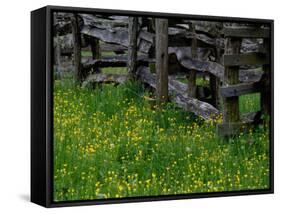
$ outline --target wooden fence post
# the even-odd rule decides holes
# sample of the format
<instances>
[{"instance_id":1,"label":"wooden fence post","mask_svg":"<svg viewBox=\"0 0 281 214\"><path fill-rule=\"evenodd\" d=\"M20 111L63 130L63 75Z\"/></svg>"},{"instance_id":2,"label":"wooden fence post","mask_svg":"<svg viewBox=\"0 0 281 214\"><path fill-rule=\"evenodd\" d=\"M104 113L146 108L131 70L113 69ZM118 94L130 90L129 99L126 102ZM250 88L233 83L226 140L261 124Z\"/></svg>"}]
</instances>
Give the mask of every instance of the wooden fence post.
<instances>
[{"instance_id":1,"label":"wooden fence post","mask_svg":"<svg viewBox=\"0 0 281 214\"><path fill-rule=\"evenodd\" d=\"M168 101L168 20L166 19L156 18L155 22L156 26L156 87L157 99L159 103L163 103Z\"/></svg>"},{"instance_id":2,"label":"wooden fence post","mask_svg":"<svg viewBox=\"0 0 281 214\"><path fill-rule=\"evenodd\" d=\"M194 98L196 97L196 89L197 91L196 82L196 70L192 69L191 69L189 74L188 81L188 96ZM191 47L191 51L192 59L196 59L197 57L197 41L196 36L195 27L193 23L191 23L189 24L190 28L190 32L191 30L193 37L192 35Z\"/></svg>"},{"instance_id":3,"label":"wooden fence post","mask_svg":"<svg viewBox=\"0 0 281 214\"><path fill-rule=\"evenodd\" d=\"M62 77L61 61L61 51L60 38L58 34L56 38L57 39L57 43L55 47L55 61L57 76L58 79L61 79Z\"/></svg>"},{"instance_id":4,"label":"wooden fence post","mask_svg":"<svg viewBox=\"0 0 281 214\"><path fill-rule=\"evenodd\" d=\"M128 50L128 72L130 79L134 79L136 77L137 59L137 40L138 22L138 18L136 17L129 17L128 34L129 43Z\"/></svg>"},{"instance_id":5,"label":"wooden fence post","mask_svg":"<svg viewBox=\"0 0 281 214\"><path fill-rule=\"evenodd\" d=\"M155 34L155 18L150 19L152 20L148 20L148 23L147 30L150 34L151 33ZM154 40L151 48L148 54L149 59L155 59L155 37L152 39ZM156 72L155 69L155 63L153 62L149 62L149 66L150 70L151 73L155 73Z\"/></svg>"},{"instance_id":6,"label":"wooden fence post","mask_svg":"<svg viewBox=\"0 0 281 214\"><path fill-rule=\"evenodd\" d=\"M83 79L81 61L81 36L78 23L78 18L77 14L73 14L73 15L71 18L71 22L73 38L74 52L74 74L77 82L81 83Z\"/></svg>"},{"instance_id":7,"label":"wooden fence post","mask_svg":"<svg viewBox=\"0 0 281 214\"><path fill-rule=\"evenodd\" d=\"M211 103L214 107L218 109L220 104L220 96L219 92L220 82L221 82L219 78L212 74L209 75L210 80L211 98ZM216 50L216 62L221 64L221 56L220 51L221 53L221 48L217 47Z\"/></svg>"},{"instance_id":8,"label":"wooden fence post","mask_svg":"<svg viewBox=\"0 0 281 214\"><path fill-rule=\"evenodd\" d=\"M211 98L211 103L214 107L218 109L219 107L219 93L220 79L215 76L216 75L211 74L209 75L210 81Z\"/></svg>"},{"instance_id":9,"label":"wooden fence post","mask_svg":"<svg viewBox=\"0 0 281 214\"><path fill-rule=\"evenodd\" d=\"M99 39L92 37L90 37L90 45L92 54L92 58L93 60L98 59L100 59L101 55L99 41ZM93 72L96 73L100 73L101 71L101 69L99 68L94 68Z\"/></svg>"},{"instance_id":10,"label":"wooden fence post","mask_svg":"<svg viewBox=\"0 0 281 214\"><path fill-rule=\"evenodd\" d=\"M239 98L240 97L237 96L233 97L226 97L224 98L223 107L224 112L223 119L224 123L234 123L239 121ZM231 85L238 84L239 82L239 66L225 66L224 78L223 83L225 85ZM226 55L239 54L241 45L241 38L226 38L225 56Z\"/></svg>"},{"instance_id":11,"label":"wooden fence post","mask_svg":"<svg viewBox=\"0 0 281 214\"><path fill-rule=\"evenodd\" d=\"M264 66L263 64L263 69L264 73L261 79L262 90L261 91L261 102L260 100L261 108L261 112L269 115L271 111L270 109L271 105L271 101L270 82L270 64L265 64ZM270 40L268 39L263 39L263 46L266 53L266 54L270 55Z\"/></svg>"}]
</instances>

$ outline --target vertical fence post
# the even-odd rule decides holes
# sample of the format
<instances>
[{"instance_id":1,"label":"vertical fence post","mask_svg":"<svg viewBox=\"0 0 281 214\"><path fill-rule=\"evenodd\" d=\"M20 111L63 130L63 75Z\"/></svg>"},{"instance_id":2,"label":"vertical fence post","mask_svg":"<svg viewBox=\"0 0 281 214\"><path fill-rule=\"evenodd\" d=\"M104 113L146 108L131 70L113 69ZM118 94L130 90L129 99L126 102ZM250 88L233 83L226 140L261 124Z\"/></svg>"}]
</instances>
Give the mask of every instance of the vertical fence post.
<instances>
[{"instance_id":1,"label":"vertical fence post","mask_svg":"<svg viewBox=\"0 0 281 214\"><path fill-rule=\"evenodd\" d=\"M219 88L220 82L219 77L218 79L215 75L211 74L209 76L210 80L210 84L211 96L211 103L214 107L218 109L219 107Z\"/></svg>"},{"instance_id":2,"label":"vertical fence post","mask_svg":"<svg viewBox=\"0 0 281 214\"><path fill-rule=\"evenodd\" d=\"M261 94L261 102L260 100L261 106L261 112L269 115L271 110L270 109L271 101L270 82L270 64L265 64L264 66L263 64L263 69L264 73L261 79L262 83L261 82L262 87ZM263 39L263 46L266 53L267 54L270 56L270 40L268 39Z\"/></svg>"},{"instance_id":3,"label":"vertical fence post","mask_svg":"<svg viewBox=\"0 0 281 214\"><path fill-rule=\"evenodd\" d=\"M193 98L196 97L196 70L192 69L191 69L189 73L188 82L188 96ZM196 59L197 57L197 42L195 29L195 25L192 23L190 23L189 26L192 33L191 50L192 59Z\"/></svg>"},{"instance_id":4,"label":"vertical fence post","mask_svg":"<svg viewBox=\"0 0 281 214\"><path fill-rule=\"evenodd\" d=\"M209 79L210 77L210 81L211 97L211 104L218 109L219 109L220 105L220 96L219 89L221 81L219 78L212 74L210 74ZM216 47L216 62L220 64L222 63L221 60L221 49L220 47ZM221 38L221 34L222 33L218 32L218 38ZM221 24L221 29L222 27L222 22Z\"/></svg>"},{"instance_id":5,"label":"vertical fence post","mask_svg":"<svg viewBox=\"0 0 281 214\"><path fill-rule=\"evenodd\" d=\"M223 103L223 111L224 109L223 119L224 123L227 123L238 122L240 117L239 116L239 97L237 96L235 97L228 97L224 98ZM231 85L239 83L239 66L226 66L225 68L224 75L224 79L223 84L226 85ZM226 43L225 52L226 56L228 53L229 55L234 54L239 54L241 45L241 38L226 38Z\"/></svg>"},{"instance_id":6,"label":"vertical fence post","mask_svg":"<svg viewBox=\"0 0 281 214\"><path fill-rule=\"evenodd\" d=\"M155 34L155 18L151 18L153 19L148 20L148 28L147 26L148 30L146 30L150 33L151 33ZM151 49L149 51L148 55L149 59L155 59L155 37L152 39L154 39ZM151 62L149 62L149 66L150 70L151 73L155 73L155 63Z\"/></svg>"},{"instance_id":7,"label":"vertical fence post","mask_svg":"<svg viewBox=\"0 0 281 214\"><path fill-rule=\"evenodd\" d=\"M71 22L73 38L74 52L74 74L77 82L81 82L83 78L82 72L81 59L81 36L79 27L78 22L78 18L77 14L73 14L73 15L71 18Z\"/></svg>"},{"instance_id":8,"label":"vertical fence post","mask_svg":"<svg viewBox=\"0 0 281 214\"><path fill-rule=\"evenodd\" d=\"M137 59L137 38L138 22L138 18L136 17L129 17L128 34L129 45L128 48L128 72L130 79L134 79L136 77Z\"/></svg>"},{"instance_id":9,"label":"vertical fence post","mask_svg":"<svg viewBox=\"0 0 281 214\"><path fill-rule=\"evenodd\" d=\"M61 61L61 46L60 42L61 43L59 34L57 33L56 39L57 41L55 47L55 61L57 76L58 79L61 79L62 77Z\"/></svg>"},{"instance_id":10,"label":"vertical fence post","mask_svg":"<svg viewBox=\"0 0 281 214\"><path fill-rule=\"evenodd\" d=\"M100 45L99 44L99 39L92 37L90 37L90 45L92 54L92 58L93 60L98 59L101 57ZM93 72L96 73L100 73L101 71L101 69L99 68L94 68Z\"/></svg>"},{"instance_id":11,"label":"vertical fence post","mask_svg":"<svg viewBox=\"0 0 281 214\"><path fill-rule=\"evenodd\" d=\"M163 103L168 101L168 20L166 19L156 18L155 22L156 26L156 88L157 98L158 102Z\"/></svg>"}]
</instances>

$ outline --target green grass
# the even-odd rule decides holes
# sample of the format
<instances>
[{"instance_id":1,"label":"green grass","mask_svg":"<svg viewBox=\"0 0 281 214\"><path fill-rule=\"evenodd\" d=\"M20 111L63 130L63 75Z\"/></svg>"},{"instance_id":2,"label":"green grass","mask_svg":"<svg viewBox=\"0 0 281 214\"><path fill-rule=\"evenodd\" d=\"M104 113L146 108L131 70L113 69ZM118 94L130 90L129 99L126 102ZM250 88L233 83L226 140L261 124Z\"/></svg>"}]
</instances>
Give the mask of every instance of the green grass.
<instances>
[{"instance_id":1,"label":"green grass","mask_svg":"<svg viewBox=\"0 0 281 214\"><path fill-rule=\"evenodd\" d=\"M128 74L128 71L126 67L108 67L106 68L102 68L102 73L109 74Z\"/></svg>"},{"instance_id":2,"label":"green grass","mask_svg":"<svg viewBox=\"0 0 281 214\"><path fill-rule=\"evenodd\" d=\"M249 94L240 96L239 99L239 109L241 113L245 113L256 112L260 110L260 93L256 93L252 94Z\"/></svg>"},{"instance_id":3,"label":"green grass","mask_svg":"<svg viewBox=\"0 0 281 214\"><path fill-rule=\"evenodd\" d=\"M138 83L128 83L115 87L111 85L104 85L93 90L89 89L82 89L78 86L74 86L71 80L56 81L54 87L54 200L59 201L141 196L149 196L239 190L264 189L269 187L269 133L267 125L261 126L226 141L216 135L214 121L203 121L192 114L184 112L169 103L160 110L156 110L147 98L150 94ZM245 96L240 100L243 111L251 111L258 105L256 96Z\"/></svg>"}]
</instances>

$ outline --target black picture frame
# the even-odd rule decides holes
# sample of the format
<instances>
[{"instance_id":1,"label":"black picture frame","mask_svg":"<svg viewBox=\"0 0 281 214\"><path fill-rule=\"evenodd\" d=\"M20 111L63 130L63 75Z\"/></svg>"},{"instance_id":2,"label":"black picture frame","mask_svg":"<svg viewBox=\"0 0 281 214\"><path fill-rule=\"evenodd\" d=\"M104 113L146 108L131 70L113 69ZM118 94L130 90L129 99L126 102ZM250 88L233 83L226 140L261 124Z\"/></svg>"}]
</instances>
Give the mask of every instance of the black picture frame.
<instances>
[{"instance_id":1,"label":"black picture frame","mask_svg":"<svg viewBox=\"0 0 281 214\"><path fill-rule=\"evenodd\" d=\"M31 202L47 207L58 207L84 205L136 202L183 199L200 198L262 194L274 193L274 84L274 21L265 19L257 19L226 17L213 16L193 15L134 11L99 9L95 9L75 7L47 6L31 12ZM53 162L52 157L53 153L52 149L53 123L53 105L52 94L53 90L52 57L53 30L51 25L52 21L51 13L56 11L65 12L93 13L106 14L155 17L176 18L183 18L196 20L240 22L270 24L270 39L271 55L270 59L271 71L271 98L270 143L270 188L261 190L234 191L226 192L198 193L179 195L171 195L151 197L138 197L115 199L101 199L86 201L55 202L52 200L53 182L52 176Z\"/></svg>"}]
</instances>

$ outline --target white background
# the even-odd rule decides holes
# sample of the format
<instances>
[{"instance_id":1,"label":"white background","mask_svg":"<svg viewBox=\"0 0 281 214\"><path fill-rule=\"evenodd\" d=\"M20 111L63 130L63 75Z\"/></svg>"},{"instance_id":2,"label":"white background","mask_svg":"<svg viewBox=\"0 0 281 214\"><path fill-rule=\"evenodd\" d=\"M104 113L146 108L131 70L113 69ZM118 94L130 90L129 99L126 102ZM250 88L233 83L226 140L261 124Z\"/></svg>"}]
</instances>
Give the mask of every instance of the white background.
<instances>
[{"instance_id":1,"label":"white background","mask_svg":"<svg viewBox=\"0 0 281 214\"><path fill-rule=\"evenodd\" d=\"M280 155L281 125L279 119L281 119L280 108L281 78L280 71L281 14L278 0L247 0L208 0L204 1L174 0L169 1L159 0L130 0L82 0L78 2L62 0L53 1L45 0L2 0L1 5L0 18L0 56L0 125L0 213L15 213L19 212L34 213L84 213L170 213L184 212L195 213L265 213L269 212L276 213L281 204L280 169ZM57 5L86 7L167 12L206 15L229 16L274 19L275 23L275 146L275 195L269 195L247 196L170 201L123 204L64 208L46 209L29 202L30 176L30 72L30 11L46 5Z\"/></svg>"}]
</instances>

